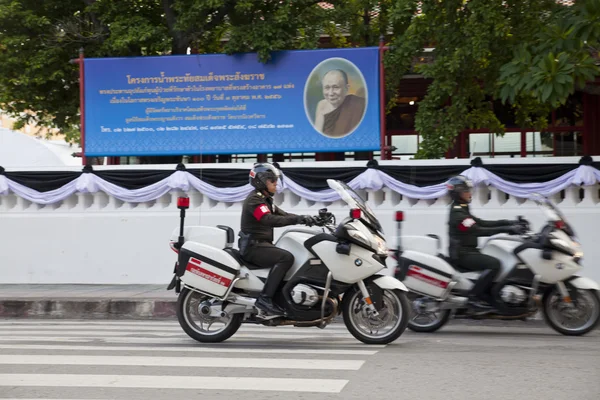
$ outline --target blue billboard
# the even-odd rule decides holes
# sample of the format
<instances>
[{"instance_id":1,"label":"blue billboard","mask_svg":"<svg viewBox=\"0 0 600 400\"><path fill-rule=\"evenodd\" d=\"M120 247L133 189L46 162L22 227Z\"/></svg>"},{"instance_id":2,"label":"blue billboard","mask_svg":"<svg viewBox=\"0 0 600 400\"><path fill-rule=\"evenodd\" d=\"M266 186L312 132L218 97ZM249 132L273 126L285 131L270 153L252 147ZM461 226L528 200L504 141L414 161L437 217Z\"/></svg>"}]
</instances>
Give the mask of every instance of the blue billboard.
<instances>
[{"instance_id":1,"label":"blue billboard","mask_svg":"<svg viewBox=\"0 0 600 400\"><path fill-rule=\"evenodd\" d=\"M367 151L380 149L379 48L371 47L351 49L285 51L273 53L272 60L265 64L259 62L255 53L228 56L223 54L117 58L85 58L84 94L85 98L85 156L112 156L226 154L343 151Z\"/></svg>"}]
</instances>

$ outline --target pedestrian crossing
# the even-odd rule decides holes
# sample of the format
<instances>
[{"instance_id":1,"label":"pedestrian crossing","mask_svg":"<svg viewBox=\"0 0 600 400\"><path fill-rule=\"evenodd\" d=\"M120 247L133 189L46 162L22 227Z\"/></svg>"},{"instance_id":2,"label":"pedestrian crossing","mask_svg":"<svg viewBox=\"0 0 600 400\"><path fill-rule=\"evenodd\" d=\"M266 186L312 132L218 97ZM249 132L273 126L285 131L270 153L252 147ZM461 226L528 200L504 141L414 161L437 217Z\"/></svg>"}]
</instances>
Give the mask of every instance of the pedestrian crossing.
<instances>
[{"instance_id":1,"label":"pedestrian crossing","mask_svg":"<svg viewBox=\"0 0 600 400\"><path fill-rule=\"evenodd\" d=\"M178 398L201 393L204 398L218 399L239 396L241 391L256 393L252 397L277 392L296 393L300 396L337 393L342 393L351 380L360 380L360 370L386 345L365 345L350 335L343 324L333 324L322 330L317 328L269 327L243 324L238 333L225 342L213 344L198 343L186 335L176 321L91 321L49 320L0 320L0 398L41 399L130 399L136 397L147 399Z\"/></svg>"}]
</instances>

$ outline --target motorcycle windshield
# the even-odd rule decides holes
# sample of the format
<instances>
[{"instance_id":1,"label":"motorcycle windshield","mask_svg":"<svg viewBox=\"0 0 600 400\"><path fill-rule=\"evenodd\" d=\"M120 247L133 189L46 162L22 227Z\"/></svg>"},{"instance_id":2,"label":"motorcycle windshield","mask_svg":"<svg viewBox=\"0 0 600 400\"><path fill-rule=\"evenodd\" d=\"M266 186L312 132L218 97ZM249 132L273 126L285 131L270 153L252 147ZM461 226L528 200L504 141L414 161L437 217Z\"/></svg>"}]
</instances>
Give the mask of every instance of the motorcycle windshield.
<instances>
[{"instance_id":1,"label":"motorcycle windshield","mask_svg":"<svg viewBox=\"0 0 600 400\"><path fill-rule=\"evenodd\" d=\"M564 216L556 206L550 200L539 194L535 193L531 197L542 210L548 219L552 221L560 221L567 222Z\"/></svg>"},{"instance_id":2,"label":"motorcycle windshield","mask_svg":"<svg viewBox=\"0 0 600 400\"><path fill-rule=\"evenodd\" d=\"M384 233L380 223L372 210L363 198L345 183L341 181L337 180L328 179L327 182L330 188L334 189L347 204L352 209L357 208L361 210L361 219L363 219L375 228L379 232Z\"/></svg>"},{"instance_id":3,"label":"motorcycle windshield","mask_svg":"<svg viewBox=\"0 0 600 400\"><path fill-rule=\"evenodd\" d=\"M571 225L569 224L564 215L552 201L539 194L535 193L531 197L542 210L546 216L549 221L562 221L565 228L564 229L567 234L572 237L576 236L575 232Z\"/></svg>"}]
</instances>

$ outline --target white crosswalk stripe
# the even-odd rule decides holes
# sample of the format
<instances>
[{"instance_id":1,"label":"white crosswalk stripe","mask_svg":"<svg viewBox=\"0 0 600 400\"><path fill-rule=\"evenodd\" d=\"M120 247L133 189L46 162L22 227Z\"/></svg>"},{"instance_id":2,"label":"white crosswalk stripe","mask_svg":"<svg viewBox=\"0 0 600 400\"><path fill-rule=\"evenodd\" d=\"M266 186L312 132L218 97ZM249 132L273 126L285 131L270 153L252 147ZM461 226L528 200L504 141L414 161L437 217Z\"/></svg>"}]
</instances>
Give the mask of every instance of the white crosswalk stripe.
<instances>
[{"instance_id":1,"label":"white crosswalk stripe","mask_svg":"<svg viewBox=\"0 0 600 400\"><path fill-rule=\"evenodd\" d=\"M3 398L56 399L57 390L69 392L68 399L95 400L130 398L137 390L164 395L164 390L192 391L202 390L203 397L216 399L242 391L260 392L341 393L351 379L358 379L360 369L385 346L365 345L353 338L342 324L335 324L324 329L311 328L242 326L236 335L223 343L211 344L198 343L185 334L176 321L105 321L21 320L0 320L0 392Z\"/></svg>"}]
</instances>

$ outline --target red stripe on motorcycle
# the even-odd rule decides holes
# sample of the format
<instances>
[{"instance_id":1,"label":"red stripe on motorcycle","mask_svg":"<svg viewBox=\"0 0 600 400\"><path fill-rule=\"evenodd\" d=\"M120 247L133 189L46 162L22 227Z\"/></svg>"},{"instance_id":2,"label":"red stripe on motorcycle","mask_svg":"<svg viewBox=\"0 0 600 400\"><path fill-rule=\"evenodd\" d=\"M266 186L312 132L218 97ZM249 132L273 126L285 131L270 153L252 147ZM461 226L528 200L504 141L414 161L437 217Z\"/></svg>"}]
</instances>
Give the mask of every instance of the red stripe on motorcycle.
<instances>
[{"instance_id":1,"label":"red stripe on motorcycle","mask_svg":"<svg viewBox=\"0 0 600 400\"><path fill-rule=\"evenodd\" d=\"M218 284L222 286L229 287L231 284L232 280L212 272L205 269L197 266L190 261L187 266L186 270L202 278Z\"/></svg>"},{"instance_id":2,"label":"red stripe on motorcycle","mask_svg":"<svg viewBox=\"0 0 600 400\"><path fill-rule=\"evenodd\" d=\"M444 289L448 287L448 282L441 280L418 271L412 265L407 272L407 276L411 276L419 280L426 282L430 284Z\"/></svg>"},{"instance_id":3,"label":"red stripe on motorcycle","mask_svg":"<svg viewBox=\"0 0 600 400\"><path fill-rule=\"evenodd\" d=\"M200 266L202 262L199 260L195 258L190 258L188 262L191 264L195 265L196 266L200 267Z\"/></svg>"}]
</instances>

